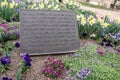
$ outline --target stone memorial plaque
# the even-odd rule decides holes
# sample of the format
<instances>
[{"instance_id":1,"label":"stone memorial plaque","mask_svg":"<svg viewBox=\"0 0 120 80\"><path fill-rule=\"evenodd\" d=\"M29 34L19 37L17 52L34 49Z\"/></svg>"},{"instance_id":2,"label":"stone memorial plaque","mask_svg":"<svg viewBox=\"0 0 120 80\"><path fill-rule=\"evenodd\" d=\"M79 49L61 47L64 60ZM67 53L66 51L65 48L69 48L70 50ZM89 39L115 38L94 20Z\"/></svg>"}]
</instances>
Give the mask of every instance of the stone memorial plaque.
<instances>
[{"instance_id":1,"label":"stone memorial plaque","mask_svg":"<svg viewBox=\"0 0 120 80\"><path fill-rule=\"evenodd\" d=\"M76 16L74 12L70 11L52 11L28 10L21 10L20 13L20 42L21 44L20 49L21 53L19 54L23 55L25 53L29 53L29 55L37 55L52 54L65 53L74 52L80 48L79 39L78 29L77 25Z\"/></svg>"}]
</instances>

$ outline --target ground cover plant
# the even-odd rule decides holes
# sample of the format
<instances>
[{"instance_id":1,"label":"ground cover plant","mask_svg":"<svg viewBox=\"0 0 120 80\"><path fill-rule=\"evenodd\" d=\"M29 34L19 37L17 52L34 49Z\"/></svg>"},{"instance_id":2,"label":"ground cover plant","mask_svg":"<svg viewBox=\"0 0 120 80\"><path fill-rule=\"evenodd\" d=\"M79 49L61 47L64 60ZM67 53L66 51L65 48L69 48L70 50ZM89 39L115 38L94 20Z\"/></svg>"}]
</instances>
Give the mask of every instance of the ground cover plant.
<instances>
[{"instance_id":1,"label":"ground cover plant","mask_svg":"<svg viewBox=\"0 0 120 80\"><path fill-rule=\"evenodd\" d=\"M120 76L119 73L120 75L120 71L119 69L120 65L119 61L120 55L115 52L115 51L111 49L107 49L96 46L98 45L91 44L87 44L86 46L82 48L77 52L75 54L71 54L68 59L68 56L67 56L63 58L65 63L66 68L70 69L68 71L68 73L69 77L66 77L70 79L64 79L67 80L73 80L71 79L78 80L118 80Z\"/></svg>"}]
</instances>

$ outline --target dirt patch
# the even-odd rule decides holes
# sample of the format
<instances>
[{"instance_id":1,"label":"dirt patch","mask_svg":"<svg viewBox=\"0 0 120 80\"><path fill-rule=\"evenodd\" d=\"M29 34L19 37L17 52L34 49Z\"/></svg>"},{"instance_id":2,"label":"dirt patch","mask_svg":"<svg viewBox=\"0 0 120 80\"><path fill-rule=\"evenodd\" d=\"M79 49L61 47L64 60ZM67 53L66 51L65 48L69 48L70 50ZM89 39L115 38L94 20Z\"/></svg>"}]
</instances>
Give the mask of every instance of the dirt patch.
<instances>
[{"instance_id":1,"label":"dirt patch","mask_svg":"<svg viewBox=\"0 0 120 80\"><path fill-rule=\"evenodd\" d=\"M118 18L119 17L120 19L120 10L118 11L113 11L100 9L94 8L83 6L80 7L80 8L85 10L89 10L95 13L97 17L106 17L104 16L108 15L110 16L110 20L111 18L112 20Z\"/></svg>"},{"instance_id":2,"label":"dirt patch","mask_svg":"<svg viewBox=\"0 0 120 80\"><path fill-rule=\"evenodd\" d=\"M27 72L22 75L22 80L50 80L47 78L42 74L41 73L41 69L43 65L43 61L47 59L49 57L57 58L58 59L62 59L62 56L68 55L69 54L60 55L62 54L58 55L53 55L39 56L33 56L31 57L33 61L32 60L32 65L30 71ZM13 51L12 55L11 60L10 70L6 71L5 73L0 75L0 79L4 76L6 76L12 78L14 80L16 80L16 78L15 78L18 67L20 64L21 59L20 54L20 48L18 48L14 51ZM89 40L81 39L80 42L80 47L84 46L85 44L90 42L91 43L95 43L96 45L95 41L91 40ZM57 80L61 80L63 79L59 79Z\"/></svg>"}]
</instances>

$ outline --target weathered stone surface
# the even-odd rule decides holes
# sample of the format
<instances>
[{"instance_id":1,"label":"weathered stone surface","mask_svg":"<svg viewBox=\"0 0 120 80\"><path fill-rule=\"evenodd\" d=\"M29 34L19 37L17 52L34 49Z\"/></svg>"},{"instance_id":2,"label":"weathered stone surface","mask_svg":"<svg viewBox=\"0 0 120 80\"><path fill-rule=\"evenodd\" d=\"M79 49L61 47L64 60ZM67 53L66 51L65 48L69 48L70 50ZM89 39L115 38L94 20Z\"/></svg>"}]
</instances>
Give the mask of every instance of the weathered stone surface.
<instances>
[{"instance_id":1,"label":"weathered stone surface","mask_svg":"<svg viewBox=\"0 0 120 80\"><path fill-rule=\"evenodd\" d=\"M21 51L21 55L22 55L27 52L31 55L36 55L53 54L64 53L73 52L79 49L79 40L78 29L77 25L76 16L74 12L70 11L65 12L61 11L48 11L30 10L21 10L20 15L20 41L21 45L20 49Z\"/></svg>"}]
</instances>

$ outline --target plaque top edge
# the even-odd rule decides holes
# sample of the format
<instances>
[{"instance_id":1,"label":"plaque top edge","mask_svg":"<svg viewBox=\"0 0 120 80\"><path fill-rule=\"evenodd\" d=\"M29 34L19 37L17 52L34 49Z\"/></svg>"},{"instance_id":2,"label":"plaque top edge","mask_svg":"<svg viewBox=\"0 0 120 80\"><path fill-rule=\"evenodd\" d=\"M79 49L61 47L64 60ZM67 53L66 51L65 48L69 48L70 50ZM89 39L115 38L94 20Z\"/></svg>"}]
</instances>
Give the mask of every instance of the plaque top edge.
<instances>
[{"instance_id":1,"label":"plaque top edge","mask_svg":"<svg viewBox=\"0 0 120 80\"><path fill-rule=\"evenodd\" d=\"M66 11L58 10L41 10L29 9L21 9L20 12L25 11L39 11L52 12L71 12L75 14L76 14L74 11L70 10Z\"/></svg>"}]
</instances>

